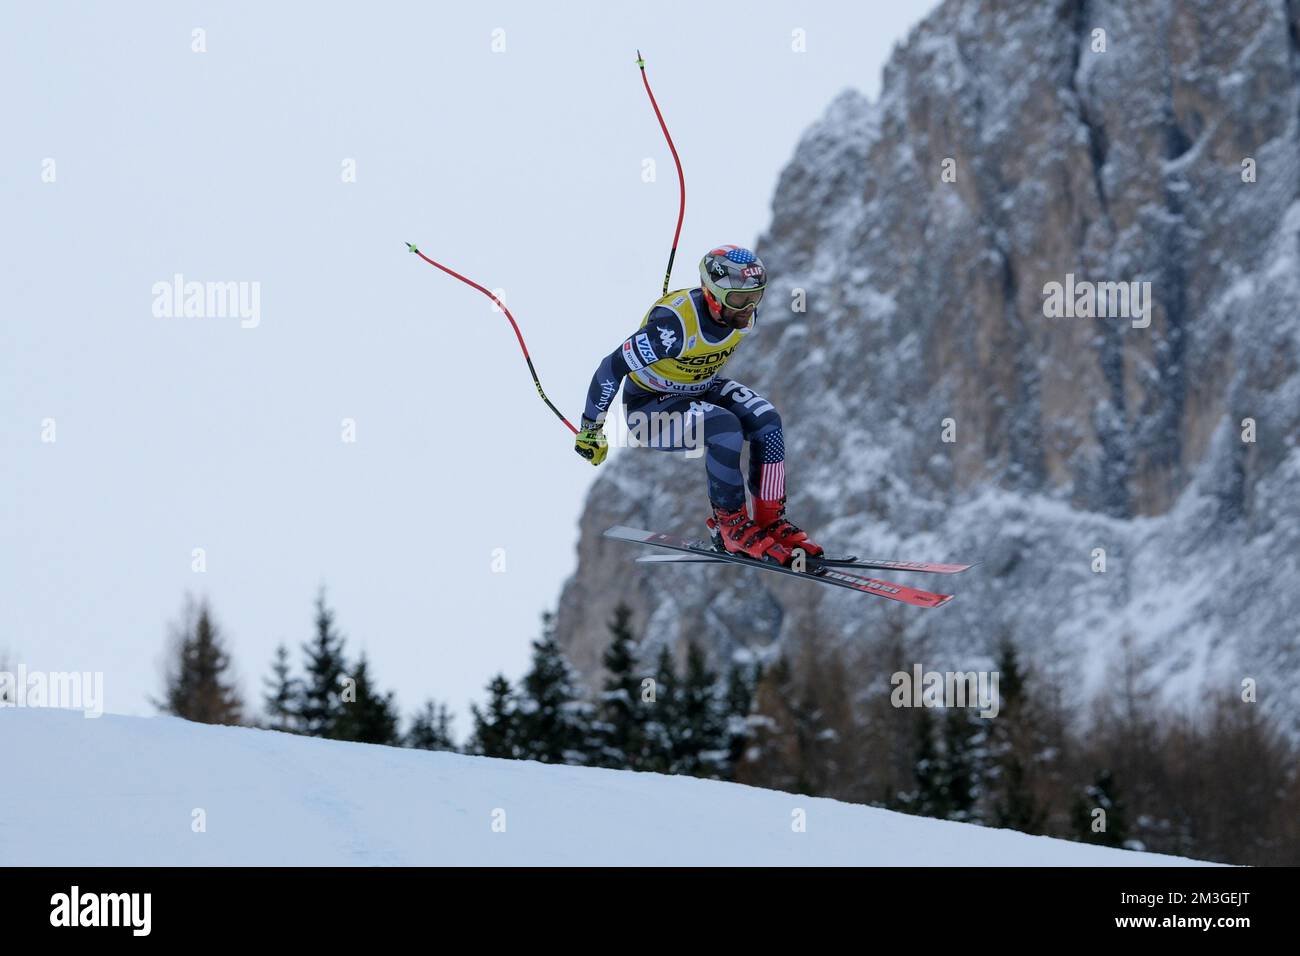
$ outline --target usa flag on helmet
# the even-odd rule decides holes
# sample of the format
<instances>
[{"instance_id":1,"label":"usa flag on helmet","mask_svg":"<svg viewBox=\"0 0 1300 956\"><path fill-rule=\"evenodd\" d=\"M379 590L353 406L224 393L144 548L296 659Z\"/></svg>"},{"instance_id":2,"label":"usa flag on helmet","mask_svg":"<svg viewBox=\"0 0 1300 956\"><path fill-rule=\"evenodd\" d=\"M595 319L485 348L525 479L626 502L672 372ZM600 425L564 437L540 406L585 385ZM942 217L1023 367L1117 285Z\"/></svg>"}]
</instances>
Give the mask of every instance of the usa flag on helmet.
<instances>
[{"instance_id":1,"label":"usa flag on helmet","mask_svg":"<svg viewBox=\"0 0 1300 956\"><path fill-rule=\"evenodd\" d=\"M762 261L751 250L734 245L725 245L714 248L700 261L700 272L706 286L717 296L723 290L761 289L766 283L766 274Z\"/></svg>"}]
</instances>

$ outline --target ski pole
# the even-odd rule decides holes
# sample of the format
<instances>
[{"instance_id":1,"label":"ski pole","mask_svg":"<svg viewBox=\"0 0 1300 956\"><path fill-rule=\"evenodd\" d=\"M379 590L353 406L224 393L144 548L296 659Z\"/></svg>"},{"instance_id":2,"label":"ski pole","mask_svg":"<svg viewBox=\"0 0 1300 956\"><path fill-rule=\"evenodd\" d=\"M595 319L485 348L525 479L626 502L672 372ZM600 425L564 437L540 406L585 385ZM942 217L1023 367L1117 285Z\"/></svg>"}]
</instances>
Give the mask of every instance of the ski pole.
<instances>
[{"instance_id":1,"label":"ski pole","mask_svg":"<svg viewBox=\"0 0 1300 956\"><path fill-rule=\"evenodd\" d=\"M426 262L488 296L505 314L513 328L524 356L538 394L555 415L576 435L578 430L553 404L545 394L528 352L527 348L517 323L504 303L492 292L481 285L432 259L420 251L414 244L407 242L408 249Z\"/></svg>"},{"instance_id":2,"label":"ski pole","mask_svg":"<svg viewBox=\"0 0 1300 956\"><path fill-rule=\"evenodd\" d=\"M667 141L675 163L679 179L679 212L663 286L662 294L667 295L674 260L684 216L685 198L684 176L681 163L673 142L647 79L644 60L638 48L637 53L637 64L640 69L643 82L656 116Z\"/></svg>"}]
</instances>

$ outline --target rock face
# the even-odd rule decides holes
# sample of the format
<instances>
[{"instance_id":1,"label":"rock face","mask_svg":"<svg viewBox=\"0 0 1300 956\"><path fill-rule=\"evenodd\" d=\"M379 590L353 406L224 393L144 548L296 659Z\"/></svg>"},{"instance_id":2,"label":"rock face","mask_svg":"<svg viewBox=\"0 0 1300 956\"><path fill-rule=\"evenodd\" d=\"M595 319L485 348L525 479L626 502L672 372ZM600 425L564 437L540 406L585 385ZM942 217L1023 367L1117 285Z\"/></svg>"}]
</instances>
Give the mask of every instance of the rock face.
<instances>
[{"instance_id":1,"label":"rock face","mask_svg":"<svg viewBox=\"0 0 1300 956\"><path fill-rule=\"evenodd\" d=\"M823 641L860 642L892 620L935 667L985 665L998 641L1009 636L1085 698L1126 665L1140 664L1152 689L1191 706L1199 694L1257 680L1261 706L1294 723L1300 716L1300 189L1300 2L1254 0L948 0L913 32L888 63L879 102L845 91L805 135L776 187L771 225L757 247L773 278L757 329L727 371L777 403L786 425L792 518L838 548L896 557L982 562L950 583L959 598L934 613L741 569L636 566L632 547L599 537L610 524L703 532L704 478L701 463L643 449L621 454L594 486L581 521L577 568L558 604L557 633L582 671L594 678L612 605L626 599L655 642L697 637L718 654L787 640L813 626ZM1150 283L1149 325L1140 317L1047 317L1045 287L1068 283Z\"/></svg>"}]
</instances>

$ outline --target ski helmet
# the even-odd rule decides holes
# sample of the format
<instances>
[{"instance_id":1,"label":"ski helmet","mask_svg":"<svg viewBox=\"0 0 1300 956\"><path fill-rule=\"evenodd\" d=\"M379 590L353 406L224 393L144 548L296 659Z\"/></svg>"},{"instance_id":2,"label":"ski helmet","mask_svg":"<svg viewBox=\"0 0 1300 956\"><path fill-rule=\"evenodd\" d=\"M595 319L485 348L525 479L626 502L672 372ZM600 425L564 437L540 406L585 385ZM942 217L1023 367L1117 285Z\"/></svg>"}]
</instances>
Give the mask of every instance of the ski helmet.
<instances>
[{"instance_id":1,"label":"ski helmet","mask_svg":"<svg viewBox=\"0 0 1300 956\"><path fill-rule=\"evenodd\" d=\"M756 307L763 295L767 281L766 270L761 260L750 250L734 245L725 245L713 249L704 256L699 266L704 294L710 312L715 320L720 319L723 305L730 309L740 311L751 305Z\"/></svg>"}]
</instances>

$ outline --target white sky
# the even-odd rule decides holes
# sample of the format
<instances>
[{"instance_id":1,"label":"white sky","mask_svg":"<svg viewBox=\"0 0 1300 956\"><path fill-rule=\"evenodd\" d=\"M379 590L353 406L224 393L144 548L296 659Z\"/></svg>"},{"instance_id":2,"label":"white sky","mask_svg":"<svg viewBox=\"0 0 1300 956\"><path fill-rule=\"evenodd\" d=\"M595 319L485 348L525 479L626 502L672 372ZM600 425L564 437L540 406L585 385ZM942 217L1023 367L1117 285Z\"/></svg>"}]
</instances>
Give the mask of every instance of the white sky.
<instances>
[{"instance_id":1,"label":"white sky","mask_svg":"<svg viewBox=\"0 0 1300 956\"><path fill-rule=\"evenodd\" d=\"M673 286L693 285L694 263L714 243L752 243L766 225L777 177L803 131L845 86L876 96L888 52L932 4L898 1L861 3L647 4L9 4L0 36L0 223L0 659L35 670L103 671L107 711L152 714L168 623L178 618L186 590L208 596L233 651L246 695L258 703L275 644L309 639L314 591L324 582L351 652L365 648L381 685L395 689L405 716L431 695L454 706L459 737L468 731L467 707L497 670L521 674L539 619L575 566L576 519L595 470L573 453L571 436L538 399L508 324L484 297L407 254L404 239L486 286L504 288L550 398L575 422L593 368L638 322L659 289L677 208L676 173L633 62L638 46L687 172L687 212ZM260 325L229 318L155 318L152 287L179 272L188 280L260 282ZM206 29L207 53L191 52L193 28ZM658 182L642 182L643 158L657 160ZM207 572L191 571L191 550L206 549ZM491 572L492 549L505 548L506 573ZM356 419L356 443L340 440L345 417ZM340 181L344 159L356 160L356 183ZM41 442L42 420L55 419L56 442ZM806 53L791 52L794 29L806 30ZM493 29L505 30L505 53L491 52ZM41 182L44 160L54 159L55 182Z\"/></svg>"}]
</instances>

